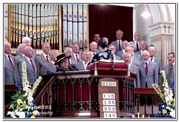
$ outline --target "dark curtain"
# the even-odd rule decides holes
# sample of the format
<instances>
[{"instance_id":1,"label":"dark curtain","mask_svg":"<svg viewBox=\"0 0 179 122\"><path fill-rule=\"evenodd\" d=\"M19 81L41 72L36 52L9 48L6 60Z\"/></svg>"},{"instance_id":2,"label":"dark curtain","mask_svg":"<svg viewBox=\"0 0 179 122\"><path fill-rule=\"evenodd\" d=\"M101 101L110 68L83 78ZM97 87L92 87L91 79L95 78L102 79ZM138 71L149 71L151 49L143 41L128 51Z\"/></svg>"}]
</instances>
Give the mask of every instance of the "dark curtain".
<instances>
[{"instance_id":1,"label":"dark curtain","mask_svg":"<svg viewBox=\"0 0 179 122\"><path fill-rule=\"evenodd\" d=\"M109 43L115 40L116 40L116 32L119 28L120 29L123 31L123 36L122 40L126 40L130 41L133 40L133 7L116 6L112 5L104 5L90 4L89 7L89 43L92 42L93 38L93 36L95 33L99 33L101 37L106 37L109 39Z\"/></svg>"}]
</instances>

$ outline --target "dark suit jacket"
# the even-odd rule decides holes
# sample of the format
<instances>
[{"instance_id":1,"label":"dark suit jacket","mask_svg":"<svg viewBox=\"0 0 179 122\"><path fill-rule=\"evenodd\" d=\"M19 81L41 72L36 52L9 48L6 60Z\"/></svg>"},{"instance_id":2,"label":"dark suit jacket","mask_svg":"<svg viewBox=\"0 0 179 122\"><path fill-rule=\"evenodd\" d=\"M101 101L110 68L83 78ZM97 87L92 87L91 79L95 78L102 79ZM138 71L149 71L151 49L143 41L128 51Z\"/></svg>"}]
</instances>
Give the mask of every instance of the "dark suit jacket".
<instances>
[{"instance_id":1,"label":"dark suit jacket","mask_svg":"<svg viewBox=\"0 0 179 122\"><path fill-rule=\"evenodd\" d=\"M64 71L62 72L67 71L77 71L77 70L73 64L71 66L70 64L68 68L65 68L59 65L56 71L56 72L60 71Z\"/></svg>"},{"instance_id":2,"label":"dark suit jacket","mask_svg":"<svg viewBox=\"0 0 179 122\"><path fill-rule=\"evenodd\" d=\"M20 79L19 74L16 61L15 60L14 56L11 55L11 56L14 66L15 70L14 68L14 71L9 61L9 58L8 60L5 54L4 55L4 81L5 79L4 84L16 84L16 83L20 84L21 82L20 81L21 77Z\"/></svg>"},{"instance_id":3,"label":"dark suit jacket","mask_svg":"<svg viewBox=\"0 0 179 122\"><path fill-rule=\"evenodd\" d=\"M106 51L101 51L101 52L95 55L89 64L93 63L102 59L111 59L112 53L111 55L110 50L104 50Z\"/></svg>"}]
</instances>

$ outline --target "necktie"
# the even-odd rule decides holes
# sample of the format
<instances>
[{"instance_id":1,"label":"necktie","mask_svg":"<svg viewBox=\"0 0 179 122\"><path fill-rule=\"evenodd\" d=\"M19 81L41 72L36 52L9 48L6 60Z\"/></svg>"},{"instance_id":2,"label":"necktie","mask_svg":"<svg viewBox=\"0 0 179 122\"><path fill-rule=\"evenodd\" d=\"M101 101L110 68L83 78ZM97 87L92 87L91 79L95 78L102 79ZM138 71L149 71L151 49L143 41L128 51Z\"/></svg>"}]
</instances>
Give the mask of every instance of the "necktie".
<instances>
[{"instance_id":1,"label":"necktie","mask_svg":"<svg viewBox=\"0 0 179 122\"><path fill-rule=\"evenodd\" d=\"M49 60L47 55L46 58L47 63L49 63Z\"/></svg>"},{"instance_id":2,"label":"necktie","mask_svg":"<svg viewBox=\"0 0 179 122\"><path fill-rule=\"evenodd\" d=\"M152 56L151 59L151 63L153 59L153 58Z\"/></svg>"},{"instance_id":3,"label":"necktie","mask_svg":"<svg viewBox=\"0 0 179 122\"><path fill-rule=\"evenodd\" d=\"M34 71L35 71L34 64L33 64L31 59L30 58L31 65Z\"/></svg>"},{"instance_id":4,"label":"necktie","mask_svg":"<svg viewBox=\"0 0 179 122\"><path fill-rule=\"evenodd\" d=\"M139 51L138 41L137 43L136 41L136 51Z\"/></svg>"},{"instance_id":5,"label":"necktie","mask_svg":"<svg viewBox=\"0 0 179 122\"><path fill-rule=\"evenodd\" d=\"M76 53L76 61L79 62L78 55Z\"/></svg>"},{"instance_id":6,"label":"necktie","mask_svg":"<svg viewBox=\"0 0 179 122\"><path fill-rule=\"evenodd\" d=\"M14 71L14 64L12 63L12 59L11 61L10 55L8 55L9 61Z\"/></svg>"},{"instance_id":7,"label":"necktie","mask_svg":"<svg viewBox=\"0 0 179 122\"><path fill-rule=\"evenodd\" d=\"M170 68L170 74L172 74L173 66L171 63Z\"/></svg>"},{"instance_id":8,"label":"necktie","mask_svg":"<svg viewBox=\"0 0 179 122\"><path fill-rule=\"evenodd\" d=\"M145 65L146 63L145 70L147 76L148 70L148 66L146 62Z\"/></svg>"},{"instance_id":9,"label":"necktie","mask_svg":"<svg viewBox=\"0 0 179 122\"><path fill-rule=\"evenodd\" d=\"M120 40L119 43L119 50L121 50Z\"/></svg>"},{"instance_id":10,"label":"necktie","mask_svg":"<svg viewBox=\"0 0 179 122\"><path fill-rule=\"evenodd\" d=\"M68 62L70 66L70 59L68 59Z\"/></svg>"}]
</instances>

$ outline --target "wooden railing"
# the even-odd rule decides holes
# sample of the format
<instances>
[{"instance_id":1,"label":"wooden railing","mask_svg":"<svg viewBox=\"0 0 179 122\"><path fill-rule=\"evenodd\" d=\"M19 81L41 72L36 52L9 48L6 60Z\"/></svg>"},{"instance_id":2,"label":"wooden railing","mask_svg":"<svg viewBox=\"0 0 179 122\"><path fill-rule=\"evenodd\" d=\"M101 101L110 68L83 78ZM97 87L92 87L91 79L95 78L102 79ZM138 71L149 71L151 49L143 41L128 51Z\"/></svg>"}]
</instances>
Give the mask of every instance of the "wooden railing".
<instances>
[{"instance_id":1,"label":"wooden railing","mask_svg":"<svg viewBox=\"0 0 179 122\"><path fill-rule=\"evenodd\" d=\"M56 107L55 109L57 110L59 106L58 104L61 104L61 102L57 100L57 104L52 102L60 96L56 96L59 95L58 88L56 91L55 89L56 94L55 92L54 94L54 85L56 88L60 86L54 84L55 82L58 84L58 82L63 83L67 82L66 81L70 82L74 82L76 79L83 78L82 80L82 82L84 78L87 78L87 82L89 82L89 83L94 80L98 80L100 78L95 76L91 76L90 72L89 71L85 71L79 72L81 71L78 72L59 73L55 73L51 75L41 76L44 78L43 79L38 88L37 92L35 96L35 100L36 100L38 105L43 105L40 111L41 112L43 113L48 112L53 112L54 107ZM150 115L151 117L155 115L154 105L155 107L160 99L153 88L135 88L134 92L135 96L135 112L136 114L139 113L146 116ZM77 110L75 109L73 103L72 106L73 106L71 110L76 111L75 115L81 116L80 115L80 113L83 113L90 114L91 117L99 117L98 112L99 106L98 99L98 97L96 101L91 101L91 90L89 91L90 93L89 100L87 103L90 105L88 110L80 111L82 109ZM11 91L16 91L19 89L14 85L5 85L5 90L6 92ZM62 114L59 116L71 116L72 113L68 112L68 109L63 110L67 112L67 114L66 115ZM51 117L54 115L51 115L43 114L43 117ZM97 108L95 110L94 109L94 106L92 106L92 102L93 103L95 102ZM7 105L5 105L5 114L6 114L9 104ZM80 106L81 105L85 105L84 104L85 101L79 101ZM45 104L46 105L48 105L48 110L44 109ZM151 112L148 111L149 107L150 107ZM67 108L67 104L62 104L65 105ZM91 77L91 79L88 79L89 77ZM69 80L64 80L64 79L68 79ZM92 110L94 110L94 111L90 111ZM74 102L74 97L73 100ZM150 104L149 102L150 100Z\"/></svg>"},{"instance_id":2,"label":"wooden railing","mask_svg":"<svg viewBox=\"0 0 179 122\"><path fill-rule=\"evenodd\" d=\"M157 104L160 100L160 99L156 92L153 88L135 88L135 90L134 91L136 100L134 101L136 101L136 105L135 115L137 116L136 114L139 113L141 115L145 115L143 116L147 117L145 116L152 117L156 114L157 111L158 113L158 110L156 110L157 106Z\"/></svg>"}]
</instances>

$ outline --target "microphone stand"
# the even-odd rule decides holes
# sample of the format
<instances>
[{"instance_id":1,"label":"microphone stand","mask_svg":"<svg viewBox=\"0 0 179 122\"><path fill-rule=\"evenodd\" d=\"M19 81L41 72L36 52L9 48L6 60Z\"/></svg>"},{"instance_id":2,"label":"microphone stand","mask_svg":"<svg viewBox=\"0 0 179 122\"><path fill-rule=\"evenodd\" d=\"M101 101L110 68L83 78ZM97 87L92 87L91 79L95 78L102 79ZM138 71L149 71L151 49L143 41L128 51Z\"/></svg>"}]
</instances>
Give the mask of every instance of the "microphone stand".
<instances>
[{"instance_id":1,"label":"microphone stand","mask_svg":"<svg viewBox=\"0 0 179 122\"><path fill-rule=\"evenodd\" d=\"M114 70L114 60L112 60L112 70Z\"/></svg>"}]
</instances>

